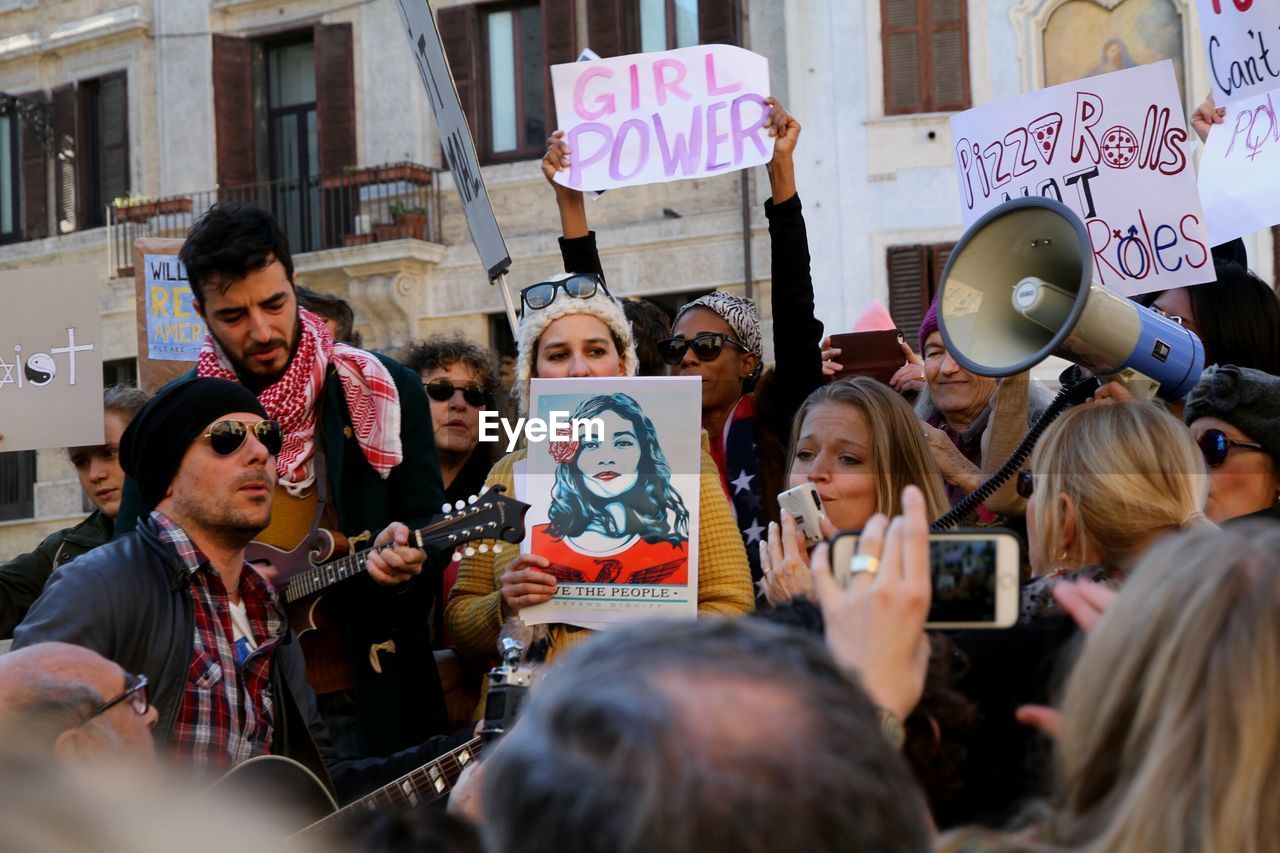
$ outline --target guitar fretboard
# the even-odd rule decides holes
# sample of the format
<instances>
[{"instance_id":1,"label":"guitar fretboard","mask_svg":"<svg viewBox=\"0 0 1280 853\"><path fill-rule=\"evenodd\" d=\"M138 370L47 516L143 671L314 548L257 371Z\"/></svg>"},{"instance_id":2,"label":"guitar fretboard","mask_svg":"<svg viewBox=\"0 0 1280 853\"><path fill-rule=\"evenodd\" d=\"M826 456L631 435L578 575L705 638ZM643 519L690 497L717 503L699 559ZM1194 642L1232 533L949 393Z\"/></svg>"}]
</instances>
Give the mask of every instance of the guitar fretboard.
<instances>
[{"instance_id":1,"label":"guitar fretboard","mask_svg":"<svg viewBox=\"0 0 1280 853\"><path fill-rule=\"evenodd\" d=\"M454 750L348 805L306 828L299 836L329 826L359 812L373 811L379 808L412 808L424 803L429 803L443 796L451 790L466 766L476 760L482 741L476 737Z\"/></svg>"}]
</instances>

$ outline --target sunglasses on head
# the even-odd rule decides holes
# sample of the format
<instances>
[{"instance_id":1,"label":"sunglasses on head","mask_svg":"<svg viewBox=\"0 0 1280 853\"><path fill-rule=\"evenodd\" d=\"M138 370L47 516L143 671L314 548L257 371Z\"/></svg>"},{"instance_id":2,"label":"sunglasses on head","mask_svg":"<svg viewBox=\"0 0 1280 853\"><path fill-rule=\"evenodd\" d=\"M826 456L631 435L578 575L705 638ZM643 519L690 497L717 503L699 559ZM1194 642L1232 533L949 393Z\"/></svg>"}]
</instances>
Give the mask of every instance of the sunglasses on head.
<instances>
[{"instance_id":1,"label":"sunglasses on head","mask_svg":"<svg viewBox=\"0 0 1280 853\"><path fill-rule=\"evenodd\" d=\"M688 349L692 349L696 357L703 362L712 361L719 357L725 344L730 344L744 352L750 351L744 345L722 333L699 333L692 339L673 337L658 342L658 349L663 361L669 365L680 365Z\"/></svg>"},{"instance_id":2,"label":"sunglasses on head","mask_svg":"<svg viewBox=\"0 0 1280 853\"><path fill-rule=\"evenodd\" d=\"M210 439L212 449L219 455L226 456L233 454L243 445L248 434L251 430L272 456L278 455L282 446L283 436L280 424L273 420L266 420L251 424L240 421L227 419L215 422L202 437Z\"/></svg>"},{"instance_id":3,"label":"sunglasses on head","mask_svg":"<svg viewBox=\"0 0 1280 853\"><path fill-rule=\"evenodd\" d=\"M1017 493L1023 500L1028 500L1032 497L1034 490L1033 473L1027 469L1023 469L1018 472L1016 479L1015 487Z\"/></svg>"},{"instance_id":4,"label":"sunglasses on head","mask_svg":"<svg viewBox=\"0 0 1280 853\"><path fill-rule=\"evenodd\" d=\"M1197 442L1207 466L1211 468L1220 466L1225 462L1229 452L1232 447L1258 451L1267 450L1261 444L1230 439L1225 433L1217 429L1209 429L1199 436Z\"/></svg>"},{"instance_id":5,"label":"sunglasses on head","mask_svg":"<svg viewBox=\"0 0 1280 853\"><path fill-rule=\"evenodd\" d=\"M562 280L543 282L526 287L520 292L522 304L531 310L540 310L550 305L561 290L570 297L585 299L593 297L598 289L608 294L603 281L599 276L592 274L576 274Z\"/></svg>"},{"instance_id":6,"label":"sunglasses on head","mask_svg":"<svg viewBox=\"0 0 1280 853\"><path fill-rule=\"evenodd\" d=\"M465 402L470 405L477 408L485 407L489 402L489 394L481 384L456 385L446 379L437 379L429 382L424 386L429 397L438 402L447 402L452 399L456 391L461 391Z\"/></svg>"},{"instance_id":7,"label":"sunglasses on head","mask_svg":"<svg viewBox=\"0 0 1280 853\"><path fill-rule=\"evenodd\" d=\"M135 713L141 716L146 714L150 706L147 690L148 681L145 675L136 675L125 673L125 688L121 693L101 704L88 715L79 725L83 725L122 702L129 701Z\"/></svg>"}]
</instances>

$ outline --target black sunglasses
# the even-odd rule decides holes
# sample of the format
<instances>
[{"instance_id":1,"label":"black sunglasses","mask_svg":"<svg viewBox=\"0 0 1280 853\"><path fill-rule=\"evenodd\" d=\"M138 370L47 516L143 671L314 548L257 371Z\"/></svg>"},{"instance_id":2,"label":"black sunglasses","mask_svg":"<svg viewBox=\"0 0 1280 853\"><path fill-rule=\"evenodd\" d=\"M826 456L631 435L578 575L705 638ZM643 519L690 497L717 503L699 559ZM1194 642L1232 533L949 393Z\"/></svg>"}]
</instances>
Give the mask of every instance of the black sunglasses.
<instances>
[{"instance_id":1,"label":"black sunglasses","mask_svg":"<svg viewBox=\"0 0 1280 853\"><path fill-rule=\"evenodd\" d=\"M86 717L79 725L83 725L121 703L129 701L135 713L141 716L146 714L150 707L147 689L148 681L145 675L136 675L125 673L125 688L121 693L101 704Z\"/></svg>"},{"instance_id":2,"label":"black sunglasses","mask_svg":"<svg viewBox=\"0 0 1280 853\"><path fill-rule=\"evenodd\" d=\"M233 454L243 445L251 430L272 456L277 456L281 450L283 439L282 429L279 423L273 420L266 420L251 424L229 419L215 422L202 437L209 438L213 450L219 455L226 456Z\"/></svg>"},{"instance_id":3,"label":"black sunglasses","mask_svg":"<svg viewBox=\"0 0 1280 853\"><path fill-rule=\"evenodd\" d=\"M667 365L680 365L687 350L691 348L698 359L704 362L712 361L719 357L725 344L730 344L744 352L750 352L744 345L722 333L699 333L692 339L673 337L659 341L657 345L662 359Z\"/></svg>"},{"instance_id":4,"label":"black sunglasses","mask_svg":"<svg viewBox=\"0 0 1280 853\"><path fill-rule=\"evenodd\" d=\"M593 297L598 289L608 293L603 281L599 276L592 274L576 274L562 280L543 282L528 286L521 291L521 300L524 306L532 310L539 310L551 304L562 289L570 297L586 299Z\"/></svg>"},{"instance_id":5,"label":"black sunglasses","mask_svg":"<svg viewBox=\"0 0 1280 853\"><path fill-rule=\"evenodd\" d=\"M1208 429L1196 440L1207 466L1211 468L1220 466L1225 462L1229 452L1232 447L1265 452L1266 448L1258 443L1241 441L1230 439L1220 429Z\"/></svg>"},{"instance_id":6,"label":"black sunglasses","mask_svg":"<svg viewBox=\"0 0 1280 853\"><path fill-rule=\"evenodd\" d=\"M1017 493L1023 500L1028 500L1032 497L1034 490L1033 473L1027 469L1023 469L1018 472L1016 479L1015 487Z\"/></svg>"},{"instance_id":7,"label":"black sunglasses","mask_svg":"<svg viewBox=\"0 0 1280 853\"><path fill-rule=\"evenodd\" d=\"M485 388L479 384L455 385L448 379L436 379L424 385L429 398L438 402L447 402L452 399L456 391L461 391L465 402L473 407L481 408L489 404L490 398Z\"/></svg>"}]
</instances>

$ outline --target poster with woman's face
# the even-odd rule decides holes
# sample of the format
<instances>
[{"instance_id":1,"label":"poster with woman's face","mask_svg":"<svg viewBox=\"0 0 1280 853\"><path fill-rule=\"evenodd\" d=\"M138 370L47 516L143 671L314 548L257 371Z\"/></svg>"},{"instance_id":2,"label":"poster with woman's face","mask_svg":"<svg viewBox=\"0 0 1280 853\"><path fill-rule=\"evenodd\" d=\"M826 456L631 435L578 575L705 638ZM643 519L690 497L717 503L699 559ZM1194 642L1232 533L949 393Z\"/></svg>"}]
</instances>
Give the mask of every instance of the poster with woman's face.
<instances>
[{"instance_id":1,"label":"poster with woman's face","mask_svg":"<svg viewBox=\"0 0 1280 853\"><path fill-rule=\"evenodd\" d=\"M532 505L527 520L529 535L522 548L551 561L547 572L557 577L557 594L550 602L521 610L521 618L528 624L559 622L594 628L647 618L695 618L697 610L697 541L701 452L700 379L687 377L613 377L605 378L537 379L532 382L530 417L548 425L548 438L539 442L530 432L521 499Z\"/></svg>"}]
</instances>

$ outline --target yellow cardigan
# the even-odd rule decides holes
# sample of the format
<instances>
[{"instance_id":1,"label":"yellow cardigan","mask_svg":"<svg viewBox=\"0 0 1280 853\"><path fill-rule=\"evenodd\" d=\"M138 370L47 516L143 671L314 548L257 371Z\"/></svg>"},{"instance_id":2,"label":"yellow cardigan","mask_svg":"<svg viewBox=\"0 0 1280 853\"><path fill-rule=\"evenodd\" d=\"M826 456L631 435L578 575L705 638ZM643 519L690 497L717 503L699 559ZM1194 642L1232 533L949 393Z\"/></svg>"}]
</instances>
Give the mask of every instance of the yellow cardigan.
<instances>
[{"instance_id":1,"label":"yellow cardigan","mask_svg":"<svg viewBox=\"0 0 1280 853\"><path fill-rule=\"evenodd\" d=\"M734 519L715 464L708 451L707 434L702 433L698 574L698 614L734 616L749 612L755 607L750 570L741 536ZM519 554L519 546L510 546L497 556L490 552L464 557L446 609L446 620L455 648L464 658L480 666L497 654L496 644L502 622L500 603L499 579ZM522 449L503 457L491 469L485 485L503 484L509 495L515 496L513 464L525 458L526 451ZM550 625L551 655L562 652L591 634L587 629L570 631L566 625Z\"/></svg>"}]
</instances>

